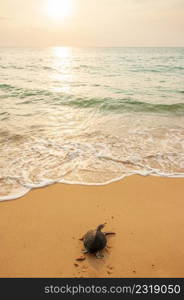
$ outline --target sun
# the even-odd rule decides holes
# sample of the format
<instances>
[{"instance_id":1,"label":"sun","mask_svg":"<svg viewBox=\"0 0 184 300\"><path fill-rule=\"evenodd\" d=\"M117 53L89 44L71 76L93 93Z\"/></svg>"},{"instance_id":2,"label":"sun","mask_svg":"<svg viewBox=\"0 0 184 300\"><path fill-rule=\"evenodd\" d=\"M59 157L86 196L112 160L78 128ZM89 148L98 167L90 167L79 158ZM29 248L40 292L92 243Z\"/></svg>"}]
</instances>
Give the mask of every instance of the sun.
<instances>
[{"instance_id":1,"label":"sun","mask_svg":"<svg viewBox=\"0 0 184 300\"><path fill-rule=\"evenodd\" d=\"M61 20L65 18L70 16L72 13L73 5L72 0L47 0L46 7L46 12L49 17L55 20Z\"/></svg>"}]
</instances>

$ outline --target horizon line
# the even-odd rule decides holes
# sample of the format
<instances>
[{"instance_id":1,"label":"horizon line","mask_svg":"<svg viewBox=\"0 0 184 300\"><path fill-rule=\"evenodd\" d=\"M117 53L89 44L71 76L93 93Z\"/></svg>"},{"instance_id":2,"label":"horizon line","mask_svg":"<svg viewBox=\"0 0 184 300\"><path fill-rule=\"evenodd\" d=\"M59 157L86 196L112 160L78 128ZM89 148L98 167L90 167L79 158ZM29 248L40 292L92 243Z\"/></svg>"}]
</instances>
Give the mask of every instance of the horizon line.
<instances>
[{"instance_id":1,"label":"horizon line","mask_svg":"<svg viewBox=\"0 0 184 300\"><path fill-rule=\"evenodd\" d=\"M176 45L176 46L142 46L78 46L72 45L74 46L68 45L53 45L41 46L30 45L28 46L24 45L20 46L14 45L0 45L0 48L184 48L184 44L182 47L181 45L179 46Z\"/></svg>"}]
</instances>

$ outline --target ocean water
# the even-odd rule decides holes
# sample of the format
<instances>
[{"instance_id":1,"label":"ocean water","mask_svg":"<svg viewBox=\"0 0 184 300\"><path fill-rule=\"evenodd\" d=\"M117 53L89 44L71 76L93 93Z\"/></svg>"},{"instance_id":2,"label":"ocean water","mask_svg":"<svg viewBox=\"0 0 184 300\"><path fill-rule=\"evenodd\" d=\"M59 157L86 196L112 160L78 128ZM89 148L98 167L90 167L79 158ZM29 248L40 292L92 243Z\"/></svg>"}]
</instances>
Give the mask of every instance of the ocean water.
<instances>
[{"instance_id":1,"label":"ocean water","mask_svg":"<svg viewBox=\"0 0 184 300\"><path fill-rule=\"evenodd\" d=\"M58 182L77 184L99 185L108 183L133 174L179 177L184 177L184 48L70 48L57 47L53 48L0 48L0 196L0 200L7 200L17 198L34 188Z\"/></svg>"}]
</instances>

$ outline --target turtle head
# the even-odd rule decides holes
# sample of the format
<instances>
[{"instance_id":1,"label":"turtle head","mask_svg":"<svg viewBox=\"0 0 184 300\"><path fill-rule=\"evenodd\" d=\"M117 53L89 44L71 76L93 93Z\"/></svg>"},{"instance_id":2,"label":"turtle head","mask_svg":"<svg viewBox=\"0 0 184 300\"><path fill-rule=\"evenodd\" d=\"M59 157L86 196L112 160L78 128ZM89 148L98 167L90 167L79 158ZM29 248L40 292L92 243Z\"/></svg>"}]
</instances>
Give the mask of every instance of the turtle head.
<instances>
[{"instance_id":1,"label":"turtle head","mask_svg":"<svg viewBox=\"0 0 184 300\"><path fill-rule=\"evenodd\" d=\"M101 224L97 227L97 231L100 231L105 227L106 223L102 224Z\"/></svg>"}]
</instances>

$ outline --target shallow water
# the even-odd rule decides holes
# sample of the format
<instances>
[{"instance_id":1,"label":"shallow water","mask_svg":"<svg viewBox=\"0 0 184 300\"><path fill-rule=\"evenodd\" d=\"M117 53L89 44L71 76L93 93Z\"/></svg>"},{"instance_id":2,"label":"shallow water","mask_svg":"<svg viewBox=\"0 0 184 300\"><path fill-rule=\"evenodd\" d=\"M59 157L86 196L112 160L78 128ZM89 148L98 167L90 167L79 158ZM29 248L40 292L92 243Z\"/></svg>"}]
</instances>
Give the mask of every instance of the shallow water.
<instances>
[{"instance_id":1,"label":"shallow water","mask_svg":"<svg viewBox=\"0 0 184 300\"><path fill-rule=\"evenodd\" d=\"M32 188L58 182L88 184L105 184L132 174L167 176L172 177L184 177L184 48L48 48L44 49L38 48L0 48L0 103L0 200L8 200L24 194Z\"/></svg>"}]
</instances>

